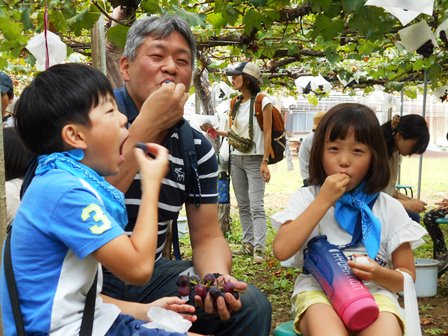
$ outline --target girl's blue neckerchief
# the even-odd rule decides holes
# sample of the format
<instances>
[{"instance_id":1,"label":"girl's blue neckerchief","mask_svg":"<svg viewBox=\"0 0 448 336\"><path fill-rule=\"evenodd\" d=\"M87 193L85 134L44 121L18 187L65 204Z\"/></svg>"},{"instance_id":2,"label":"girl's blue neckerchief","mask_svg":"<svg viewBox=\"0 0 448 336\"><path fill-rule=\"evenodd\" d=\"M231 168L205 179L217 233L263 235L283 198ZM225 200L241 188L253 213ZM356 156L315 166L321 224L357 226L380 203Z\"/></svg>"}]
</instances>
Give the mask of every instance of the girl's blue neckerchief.
<instances>
[{"instance_id":1,"label":"girl's blue neckerchief","mask_svg":"<svg viewBox=\"0 0 448 336\"><path fill-rule=\"evenodd\" d=\"M80 149L76 149L65 152L58 152L47 155L41 155L38 159L38 165L36 169L36 175L42 175L52 169L60 169L86 181L91 185L100 196L105 208L111 217L112 217L124 228L127 223L127 215L123 193L114 187L101 176L92 169L80 162L84 156L84 152Z\"/></svg>"},{"instance_id":2,"label":"girl's blue neckerchief","mask_svg":"<svg viewBox=\"0 0 448 336\"><path fill-rule=\"evenodd\" d=\"M381 224L377 217L373 215L372 211L369 205L373 205L379 194L380 193L367 194L364 192L365 182L363 182L350 192L345 192L336 203L334 213L336 220L343 229L354 237L354 239L350 245L354 245L358 243L356 237L359 232L359 225L361 225L361 242L365 247L369 256L373 259L375 258L379 250L381 235Z\"/></svg>"}]
</instances>

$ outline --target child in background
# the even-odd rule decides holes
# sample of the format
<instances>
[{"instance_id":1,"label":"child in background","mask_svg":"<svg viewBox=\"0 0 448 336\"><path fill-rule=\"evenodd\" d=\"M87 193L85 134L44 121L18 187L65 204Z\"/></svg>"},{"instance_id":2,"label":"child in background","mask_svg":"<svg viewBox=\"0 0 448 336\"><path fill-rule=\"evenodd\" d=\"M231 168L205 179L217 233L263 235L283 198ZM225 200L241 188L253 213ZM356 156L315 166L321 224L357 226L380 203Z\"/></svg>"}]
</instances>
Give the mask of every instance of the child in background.
<instances>
[{"instance_id":1,"label":"child in background","mask_svg":"<svg viewBox=\"0 0 448 336\"><path fill-rule=\"evenodd\" d=\"M16 106L16 122L18 133L29 150L39 155L35 176L25 194L12 225L11 254L21 313L23 317L26 334L75 335L79 334L87 294L98 271L98 282L92 335L182 335L158 329L149 329L139 326L148 322L146 314L150 305L113 300L113 304L103 302L99 295L102 285L101 263L126 282L136 284L147 283L153 271L157 239L157 204L160 185L168 167L167 150L159 145L146 143L147 151L155 155L153 160L140 149L133 150L139 164L143 198L134 232L129 237L124 231L127 220L123 194L107 182L103 176L116 175L123 160L123 150L128 136L126 117L118 111L111 86L106 77L96 69L83 64L62 64L54 66L39 74L23 92ZM2 318L5 335L17 335L8 292L2 271ZM193 313L195 309L177 297L160 299L153 304L181 312ZM195 316L190 316L190 320L195 321Z\"/></svg>"},{"instance_id":2,"label":"child in background","mask_svg":"<svg viewBox=\"0 0 448 336\"><path fill-rule=\"evenodd\" d=\"M395 294L402 290L404 277L397 269L409 273L415 280L415 269L412 249L423 243L422 237L427 233L421 226L411 220L399 202L381 191L388 184L389 176L386 149L381 133L380 125L373 111L363 104L338 104L328 111L317 128L310 158L310 186L299 188L293 195L287 208L283 211L272 216L273 221L282 224L274 240L273 246L274 254L279 260L285 260L295 255L295 262L303 266L303 251L310 239L318 235L326 235L330 243L350 249L354 255L368 255L368 264L349 262L354 274L363 280L373 295L380 310L379 318L363 331L362 335L402 335L404 331L404 323ZM318 283L311 275L300 274L296 281L292 298L296 315L294 324L296 331L306 335L350 335L349 331L335 311ZM359 241L352 241L355 226L362 224L362 234Z\"/></svg>"},{"instance_id":3,"label":"child in background","mask_svg":"<svg viewBox=\"0 0 448 336\"><path fill-rule=\"evenodd\" d=\"M5 160L5 184L7 211L6 224L9 225L13 219L20 203L20 191L24 177L27 171L29 163L30 163L34 156L23 144L14 127L5 127L3 130L4 156Z\"/></svg>"},{"instance_id":4,"label":"child in background","mask_svg":"<svg viewBox=\"0 0 448 336\"><path fill-rule=\"evenodd\" d=\"M409 216L418 223L420 223L420 213L426 209L426 203L418 199L409 197L396 189L396 185L398 180L398 174L402 156L410 156L414 154L423 154L426 150L430 137L428 126L423 116L412 114L403 116L393 115L392 119L381 125L382 132L387 149L387 154L390 170L390 177L389 182L384 192L397 199L405 208Z\"/></svg>"}]
</instances>

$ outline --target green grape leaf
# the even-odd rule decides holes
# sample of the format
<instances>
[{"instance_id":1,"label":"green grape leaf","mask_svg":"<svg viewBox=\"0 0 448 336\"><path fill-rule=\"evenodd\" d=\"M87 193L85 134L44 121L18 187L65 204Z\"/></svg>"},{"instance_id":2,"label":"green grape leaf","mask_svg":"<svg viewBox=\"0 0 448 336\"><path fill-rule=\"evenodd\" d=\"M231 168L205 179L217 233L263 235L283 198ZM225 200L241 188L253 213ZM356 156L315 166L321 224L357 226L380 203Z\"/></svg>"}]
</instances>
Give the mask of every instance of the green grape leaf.
<instances>
[{"instance_id":1,"label":"green grape leaf","mask_svg":"<svg viewBox=\"0 0 448 336\"><path fill-rule=\"evenodd\" d=\"M115 25L108 30L106 34L107 39L120 49L124 49L124 48L126 41L126 36L129 29L130 28L122 25Z\"/></svg>"}]
</instances>

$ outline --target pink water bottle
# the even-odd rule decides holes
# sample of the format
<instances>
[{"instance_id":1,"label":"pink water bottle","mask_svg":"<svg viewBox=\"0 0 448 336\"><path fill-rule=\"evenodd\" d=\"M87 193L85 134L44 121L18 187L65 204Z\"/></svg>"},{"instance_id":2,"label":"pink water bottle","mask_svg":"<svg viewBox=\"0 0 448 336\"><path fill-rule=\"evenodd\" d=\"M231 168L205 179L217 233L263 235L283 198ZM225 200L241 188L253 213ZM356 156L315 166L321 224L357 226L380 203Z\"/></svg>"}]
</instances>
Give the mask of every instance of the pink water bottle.
<instances>
[{"instance_id":1,"label":"pink water bottle","mask_svg":"<svg viewBox=\"0 0 448 336\"><path fill-rule=\"evenodd\" d=\"M337 246L329 243L325 235L321 235L313 238L308 242L307 247L304 252L304 265L306 269L319 283L337 313L349 329L355 331L363 330L376 320L379 314L379 309L373 297L368 289L359 278L355 276L347 262L347 258Z\"/></svg>"}]
</instances>

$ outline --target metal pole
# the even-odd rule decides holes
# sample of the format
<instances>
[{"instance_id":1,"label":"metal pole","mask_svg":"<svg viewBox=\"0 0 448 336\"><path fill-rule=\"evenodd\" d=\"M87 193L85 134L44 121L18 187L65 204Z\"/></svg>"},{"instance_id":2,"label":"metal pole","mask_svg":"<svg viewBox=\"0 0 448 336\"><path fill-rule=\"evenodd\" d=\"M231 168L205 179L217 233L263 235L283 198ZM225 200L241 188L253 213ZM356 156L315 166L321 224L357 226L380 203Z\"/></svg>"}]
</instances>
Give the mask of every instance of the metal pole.
<instances>
[{"instance_id":1,"label":"metal pole","mask_svg":"<svg viewBox=\"0 0 448 336\"><path fill-rule=\"evenodd\" d=\"M401 91L401 95L400 96L401 100L400 113L400 117L404 116L403 115L404 105L404 91L402 87Z\"/></svg>"},{"instance_id":2,"label":"metal pole","mask_svg":"<svg viewBox=\"0 0 448 336\"><path fill-rule=\"evenodd\" d=\"M427 89L427 85L428 79L427 75L427 71L425 68L424 73L424 88L423 99L422 114L423 118L425 118L426 112L426 107ZM423 158L423 154L421 154L419 160L419 166L418 181L417 194L417 198L420 199L421 185L422 168Z\"/></svg>"}]
</instances>

